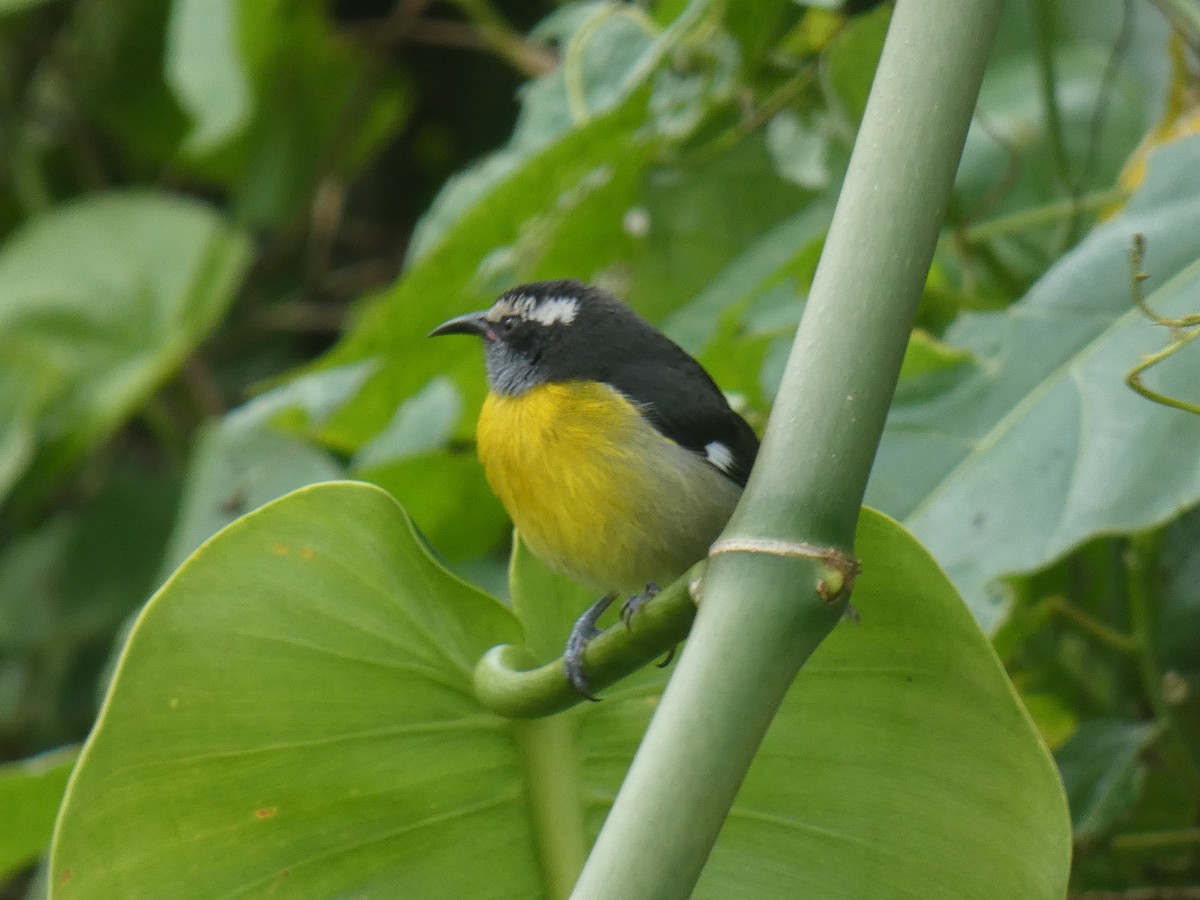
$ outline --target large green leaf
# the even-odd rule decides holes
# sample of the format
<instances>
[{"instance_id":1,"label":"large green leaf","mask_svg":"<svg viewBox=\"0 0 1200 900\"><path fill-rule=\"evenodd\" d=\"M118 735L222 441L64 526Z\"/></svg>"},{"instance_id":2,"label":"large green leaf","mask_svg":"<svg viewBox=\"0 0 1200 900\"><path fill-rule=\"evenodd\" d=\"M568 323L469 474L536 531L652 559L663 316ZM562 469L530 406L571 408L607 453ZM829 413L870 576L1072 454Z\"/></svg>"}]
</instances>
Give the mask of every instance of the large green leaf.
<instances>
[{"instance_id":1,"label":"large green leaf","mask_svg":"<svg viewBox=\"0 0 1200 900\"><path fill-rule=\"evenodd\" d=\"M148 605L130 636L105 707L69 787L52 850L53 897L288 896L526 897L563 894L609 806L668 674L651 668L610 691L606 699L536 723L509 721L484 711L471 692L472 665L491 643L519 640L518 624L502 606L436 566L391 497L365 484L333 483L300 490L232 524L193 555ZM1054 769L981 632L930 558L894 522L866 513L858 541L866 568L854 597L863 621L841 625L807 665L772 729L705 873L698 897L1059 898L1065 888L1070 824ZM520 554L513 567L514 599L538 655L551 655L564 624L588 597Z\"/></svg>"},{"instance_id":2,"label":"large green leaf","mask_svg":"<svg viewBox=\"0 0 1200 900\"><path fill-rule=\"evenodd\" d=\"M1054 266L1025 298L1004 312L964 316L947 334L946 342L970 351L979 364L948 391L922 401L893 406L868 494L869 501L903 520L940 561L986 627L1003 617L1006 596L989 586L1000 575L1038 569L1095 534L1137 531L1168 520L1200 500L1200 418L1148 401L1125 386L1124 377L1142 355L1163 348L1170 335L1133 308L1128 255L1134 233L1147 236L1148 303L1164 317L1200 312L1200 184L1194 176L1200 165L1200 138L1189 138L1157 152L1146 184L1122 213L1099 228ZM1200 382L1200 354L1186 348L1145 376L1156 390L1197 401Z\"/></svg>"},{"instance_id":3,"label":"large green leaf","mask_svg":"<svg viewBox=\"0 0 1200 900\"><path fill-rule=\"evenodd\" d=\"M76 748L69 748L18 762L0 765L0 809L4 809L4 827L0 829L0 886L16 871L32 863L46 848L50 840L56 812L77 754Z\"/></svg>"},{"instance_id":4,"label":"large green leaf","mask_svg":"<svg viewBox=\"0 0 1200 900\"><path fill-rule=\"evenodd\" d=\"M9 463L0 459L1 497L15 477L41 454L46 476L102 439L176 369L200 341L216 326L232 300L251 257L248 238L202 203L162 194L140 191L89 197L57 208L29 221L0 250L0 385L39 385L24 403L11 395L0 402L5 407L17 402L17 410L0 421L0 446Z\"/></svg>"},{"instance_id":5,"label":"large green leaf","mask_svg":"<svg viewBox=\"0 0 1200 900\"><path fill-rule=\"evenodd\" d=\"M80 773L73 779L57 837L52 881L56 897L255 895L330 897L354 887L417 896L529 896L537 880L532 871L465 865L468 859L528 858L531 846L519 782L506 777L518 768L517 750L503 722L479 709L470 690L472 665L492 641L514 639L519 631L503 606L444 572L429 558L393 500L377 488L337 483L301 490L230 526L186 563L147 607L133 630ZM461 854L457 867L447 868L447 853Z\"/></svg>"}]
</instances>

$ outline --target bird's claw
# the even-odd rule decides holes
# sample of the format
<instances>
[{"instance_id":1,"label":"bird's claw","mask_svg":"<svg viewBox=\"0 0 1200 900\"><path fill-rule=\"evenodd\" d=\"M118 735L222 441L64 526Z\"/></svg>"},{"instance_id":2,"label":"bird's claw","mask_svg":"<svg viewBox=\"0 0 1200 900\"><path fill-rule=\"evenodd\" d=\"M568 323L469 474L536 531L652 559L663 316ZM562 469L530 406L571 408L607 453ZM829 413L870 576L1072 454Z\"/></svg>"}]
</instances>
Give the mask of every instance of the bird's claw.
<instances>
[{"instance_id":1,"label":"bird's claw","mask_svg":"<svg viewBox=\"0 0 1200 900\"><path fill-rule=\"evenodd\" d=\"M587 646L600 633L596 623L616 599L617 594L611 593L602 597L586 610L577 620L570 633L563 654L563 664L566 678L577 693L593 702L600 699L590 692L583 666L583 656ZM632 630L631 623L633 617L646 602L659 593L660 589L656 583L650 581L643 592L629 598L621 607L620 618L628 630Z\"/></svg>"},{"instance_id":2,"label":"bird's claw","mask_svg":"<svg viewBox=\"0 0 1200 900\"><path fill-rule=\"evenodd\" d=\"M655 582L649 582L642 593L632 596L622 605L620 612L620 618L628 630L632 630L632 617L651 599L662 591Z\"/></svg>"},{"instance_id":3,"label":"bird's claw","mask_svg":"<svg viewBox=\"0 0 1200 900\"><path fill-rule=\"evenodd\" d=\"M592 694L588 687L586 675L583 669L583 655L589 642L600 633L595 624L616 598L615 592L602 597L591 606L578 618L569 635L563 655L564 670L568 681L578 693L589 700L598 702L600 698Z\"/></svg>"}]
</instances>

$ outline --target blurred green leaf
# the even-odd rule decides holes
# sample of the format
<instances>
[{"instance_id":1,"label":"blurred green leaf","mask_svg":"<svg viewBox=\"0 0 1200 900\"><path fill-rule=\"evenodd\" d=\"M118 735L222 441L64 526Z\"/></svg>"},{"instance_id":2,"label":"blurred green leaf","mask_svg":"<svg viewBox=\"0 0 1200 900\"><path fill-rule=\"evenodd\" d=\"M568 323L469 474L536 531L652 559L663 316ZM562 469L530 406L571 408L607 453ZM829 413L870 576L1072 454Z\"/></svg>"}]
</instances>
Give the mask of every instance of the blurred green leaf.
<instances>
[{"instance_id":1,"label":"blurred green leaf","mask_svg":"<svg viewBox=\"0 0 1200 900\"><path fill-rule=\"evenodd\" d=\"M559 41L563 60L555 70L526 84L521 91L521 110L508 145L482 162L454 176L443 189L418 224L409 247L409 264L416 263L444 238L453 225L497 185L566 132L619 105L633 88L644 82L670 44L664 37L656 41L652 23L639 6L624 3L588 2L568 4L550 15L530 36Z\"/></svg>"},{"instance_id":2,"label":"blurred green leaf","mask_svg":"<svg viewBox=\"0 0 1200 900\"><path fill-rule=\"evenodd\" d=\"M0 733L27 752L68 740L85 731L92 720L98 700L97 683L109 655L114 631L152 592L178 497L178 483L174 474L149 471L124 462L110 472L100 491L77 510L62 510L37 527L4 544L0 556L0 681L8 680L13 694L6 702L0 697Z\"/></svg>"},{"instance_id":3,"label":"blurred green leaf","mask_svg":"<svg viewBox=\"0 0 1200 900\"><path fill-rule=\"evenodd\" d=\"M1074 193L1078 196L1113 185L1122 164L1144 133L1146 100L1143 87L1122 71L1110 87L1102 81L1106 59L1089 46L1067 45L1060 47L1054 62L1062 137L1070 170L1060 172L1039 94L1039 62L1028 52L996 60L989 67L980 94L978 115L968 135L956 182L956 203L965 210L995 218L1041 207ZM994 239L990 245L1013 273L1027 278L1039 274L1060 250L1065 215L1061 220ZM1097 106L1103 107L1104 116L1097 118Z\"/></svg>"},{"instance_id":4,"label":"blurred green leaf","mask_svg":"<svg viewBox=\"0 0 1200 900\"><path fill-rule=\"evenodd\" d=\"M178 516L162 566L163 577L175 568L193 551L212 535L248 511L300 487L341 477L344 471L328 453L304 441L256 423L248 425L235 418L206 429L196 441Z\"/></svg>"},{"instance_id":5,"label":"blurred green leaf","mask_svg":"<svg viewBox=\"0 0 1200 900\"><path fill-rule=\"evenodd\" d=\"M443 447L449 439L461 414L462 402L458 391L449 379L440 377L432 380L424 388L398 407L392 419L380 434L359 449L351 463L353 469L368 468Z\"/></svg>"},{"instance_id":6,"label":"blurred green leaf","mask_svg":"<svg viewBox=\"0 0 1200 900\"><path fill-rule=\"evenodd\" d=\"M832 212L832 205L823 202L809 204L803 211L784 220L764 234L717 274L691 302L665 321L664 330L685 349L696 355L714 338L720 318L730 308L743 308L753 298L778 286L796 273L797 268L822 240ZM798 307L792 322L799 322Z\"/></svg>"},{"instance_id":7,"label":"blurred green leaf","mask_svg":"<svg viewBox=\"0 0 1200 900\"><path fill-rule=\"evenodd\" d=\"M171 5L161 0L94 0L74 7L70 30L77 76L74 84L81 110L108 136L122 147L128 165L136 171L149 170L154 176L162 169L162 161L173 158L188 129L188 118L164 80L164 58Z\"/></svg>"},{"instance_id":8,"label":"blurred green leaf","mask_svg":"<svg viewBox=\"0 0 1200 900\"><path fill-rule=\"evenodd\" d=\"M822 81L829 107L841 116L846 137L851 141L856 133L863 114L891 16L890 6L883 5L869 13L849 19L842 30L831 40L822 74Z\"/></svg>"},{"instance_id":9,"label":"blurred green leaf","mask_svg":"<svg viewBox=\"0 0 1200 900\"><path fill-rule=\"evenodd\" d=\"M1158 626L1158 648L1165 665L1193 677L1200 675L1200 509L1194 509L1170 526L1166 532L1161 562L1164 577L1161 616ZM1200 701L1193 690L1192 704Z\"/></svg>"},{"instance_id":10,"label":"blurred green leaf","mask_svg":"<svg viewBox=\"0 0 1200 900\"><path fill-rule=\"evenodd\" d=\"M1146 235L1149 303L1165 316L1194 312L1200 274L1200 191L1193 175L1200 162L1200 137L1170 145L1155 154L1147 183L1119 217L1107 222L1067 255L1022 300L1004 312L963 316L946 334L946 343L969 350L980 362L974 372L950 390L922 402L893 406L868 493L868 500L902 518L945 567L985 626L992 629L1003 616L1007 598L988 586L1001 575L1038 569L1095 534L1137 531L1168 520L1200 500L1200 418L1151 403L1128 389L1123 378L1143 354L1162 347L1167 336L1132 306L1128 254L1134 232ZM1193 399L1200 380L1200 355L1180 353L1152 374L1156 389Z\"/></svg>"},{"instance_id":11,"label":"blurred green leaf","mask_svg":"<svg viewBox=\"0 0 1200 900\"><path fill-rule=\"evenodd\" d=\"M9 459L35 465L35 480L48 483L67 465L103 440L173 372L218 323L229 306L249 263L249 238L224 223L212 209L194 201L148 192L130 192L83 198L28 221L0 250L0 383L26 384L25 363L36 361L35 372L48 386L25 413L1 422L0 446L11 446Z\"/></svg>"},{"instance_id":12,"label":"blurred green leaf","mask_svg":"<svg viewBox=\"0 0 1200 900\"><path fill-rule=\"evenodd\" d=\"M0 885L19 870L33 863L49 844L58 807L79 750L72 747L18 762L0 765L0 809L4 810L4 828L0 830Z\"/></svg>"},{"instance_id":13,"label":"blurred green leaf","mask_svg":"<svg viewBox=\"0 0 1200 900\"><path fill-rule=\"evenodd\" d=\"M303 486L344 476L344 467L327 451L312 444L309 438L346 401L375 368L369 361L302 376L262 394L202 432L193 449L180 508L160 576L164 578L209 537L248 511Z\"/></svg>"},{"instance_id":14,"label":"blurred green leaf","mask_svg":"<svg viewBox=\"0 0 1200 900\"><path fill-rule=\"evenodd\" d=\"M947 391L973 371L974 361L971 354L959 348L949 346L939 341L927 332L917 328L911 335L902 365L896 392L896 403L903 404L917 402Z\"/></svg>"},{"instance_id":15,"label":"blurred green leaf","mask_svg":"<svg viewBox=\"0 0 1200 900\"><path fill-rule=\"evenodd\" d=\"M458 564L497 550L511 529L507 515L487 485L481 465L471 450L451 449L426 452L352 470L350 474L383 487L399 500L434 550L452 564Z\"/></svg>"},{"instance_id":16,"label":"blurred green leaf","mask_svg":"<svg viewBox=\"0 0 1200 900\"><path fill-rule=\"evenodd\" d=\"M254 224L278 224L294 214L311 196L319 178L327 174L347 175L360 167L401 122L410 104L401 81L375 68L367 56L335 33L321 3L261 2L237 3L237 45L243 56L253 95L253 114L243 129L210 153L190 156L189 165L202 175L228 185L235 191L233 207L238 219Z\"/></svg>"},{"instance_id":17,"label":"blurred green leaf","mask_svg":"<svg viewBox=\"0 0 1200 900\"><path fill-rule=\"evenodd\" d=\"M4 498L33 461L37 452L43 417L59 393L66 390L66 375L50 361L42 358L34 347L9 346L13 343L0 334L0 350L4 351L5 362L0 362L0 499Z\"/></svg>"},{"instance_id":18,"label":"blurred green leaf","mask_svg":"<svg viewBox=\"0 0 1200 900\"><path fill-rule=\"evenodd\" d=\"M7 543L0 557L0 651L0 665L11 665L31 647L52 637L60 605L46 596L56 587L55 574L63 562L69 543L78 523L76 516L60 515L38 528Z\"/></svg>"},{"instance_id":19,"label":"blurred green leaf","mask_svg":"<svg viewBox=\"0 0 1200 900\"><path fill-rule=\"evenodd\" d=\"M1087 840L1102 837L1131 812L1139 796L1144 773L1138 758L1153 733L1153 727L1147 724L1116 721L1093 721L1083 723L1074 734L1055 754L1070 806L1075 840Z\"/></svg>"},{"instance_id":20,"label":"blurred green leaf","mask_svg":"<svg viewBox=\"0 0 1200 900\"><path fill-rule=\"evenodd\" d=\"M289 434L313 438L336 413L378 369L377 360L365 360L296 376L278 386L259 394L227 416L226 420L240 427L272 425Z\"/></svg>"},{"instance_id":21,"label":"blurred green leaf","mask_svg":"<svg viewBox=\"0 0 1200 900\"><path fill-rule=\"evenodd\" d=\"M747 398L751 407L764 408L777 390L831 214L833 198L821 194L802 210L766 232L705 285L690 303L668 317L663 327L666 333L698 357L724 391Z\"/></svg>"},{"instance_id":22,"label":"blurred green leaf","mask_svg":"<svg viewBox=\"0 0 1200 900\"><path fill-rule=\"evenodd\" d=\"M739 43L748 68L757 66L772 47L800 18L803 13L801 6L818 4L801 4L788 0L736 0L725 4L724 22L733 38Z\"/></svg>"},{"instance_id":23,"label":"blurred green leaf","mask_svg":"<svg viewBox=\"0 0 1200 900\"><path fill-rule=\"evenodd\" d=\"M131 635L98 727L88 743L59 820L52 860L53 897L122 896L134 889L184 898L269 889L300 897L401 891L414 896L535 896L546 890L538 855L540 829L579 828L580 848L596 832L656 702L666 673L652 668L625 682L605 700L535 724L502 720L478 707L471 690L472 664L494 642L519 640L519 628L502 606L438 569L394 501L374 488L342 483L304 488L236 522L197 552L150 603ZM855 592L862 622L843 624L811 659L774 724L701 881L700 897L847 896L957 898L1058 898L1066 885L1068 818L1053 767L985 640L937 567L894 523L867 513L857 542L867 566ZM513 593L537 654L550 655L583 593L519 551L513 563ZM530 799L526 779L548 779L553 768L555 816Z\"/></svg>"},{"instance_id":24,"label":"blurred green leaf","mask_svg":"<svg viewBox=\"0 0 1200 900\"><path fill-rule=\"evenodd\" d=\"M917 329L910 338L900 372L900 380L920 378L925 376L938 374L958 367L971 361L970 354L959 348L949 346L939 341L927 332Z\"/></svg>"},{"instance_id":25,"label":"blurred green leaf","mask_svg":"<svg viewBox=\"0 0 1200 900\"><path fill-rule=\"evenodd\" d=\"M814 202L813 193L780 181L764 137L753 133L719 155L682 165L659 166L649 171L638 195L629 201L646 215L647 233L639 241L626 234L624 247L619 245L610 267L627 269L628 287L618 280L618 292L652 321L660 321L692 301L728 265L773 227ZM559 270L570 264L567 244L560 256Z\"/></svg>"},{"instance_id":26,"label":"blurred green leaf","mask_svg":"<svg viewBox=\"0 0 1200 900\"><path fill-rule=\"evenodd\" d=\"M1065 704L1052 695L1021 691L1020 696L1023 704L1046 744L1053 750L1060 748L1076 731L1079 725L1078 716Z\"/></svg>"},{"instance_id":27,"label":"blurred green leaf","mask_svg":"<svg viewBox=\"0 0 1200 900\"><path fill-rule=\"evenodd\" d=\"M831 176L828 160L829 150L829 138L819 117L814 117L814 121L806 121L790 111L784 111L773 118L767 126L767 142L780 175L788 181L811 190L818 190L828 186Z\"/></svg>"},{"instance_id":28,"label":"blurred green leaf","mask_svg":"<svg viewBox=\"0 0 1200 900\"><path fill-rule=\"evenodd\" d=\"M1143 128L1148 128L1161 114L1171 64L1167 54L1163 51L1170 37L1171 27L1165 16L1150 13L1143 16L1138 9L1130 16L1128 6L1120 1L1099 3L1094 0L1054 0L1051 41L1060 47L1088 48L1086 52L1096 59L1106 59L1115 48L1118 52L1115 63L1122 71L1122 78L1132 78L1146 87ZM1005 4L992 54L992 63L1032 54L1037 42L1034 31L1039 27L1029 5Z\"/></svg>"},{"instance_id":29,"label":"blurred green leaf","mask_svg":"<svg viewBox=\"0 0 1200 900\"><path fill-rule=\"evenodd\" d=\"M47 2L49 0L0 0L0 16L19 12Z\"/></svg>"},{"instance_id":30,"label":"blurred green leaf","mask_svg":"<svg viewBox=\"0 0 1200 900\"><path fill-rule=\"evenodd\" d=\"M241 4L236 0L173 0L168 27L165 58L165 78L194 124L184 149L191 155L201 154L237 134L245 125L251 114L250 88L237 44L237 17Z\"/></svg>"},{"instance_id":31,"label":"blurred green leaf","mask_svg":"<svg viewBox=\"0 0 1200 900\"><path fill-rule=\"evenodd\" d=\"M163 169L229 189L231 213L236 220L256 226L281 224L307 203L319 179L326 174L347 175L359 169L401 122L410 104L402 79L375 66L367 54L335 33L323 4L282 0L199 2L192 0L97 0L80 6L74 21L82 105L122 147L146 180L158 178Z\"/></svg>"}]
</instances>

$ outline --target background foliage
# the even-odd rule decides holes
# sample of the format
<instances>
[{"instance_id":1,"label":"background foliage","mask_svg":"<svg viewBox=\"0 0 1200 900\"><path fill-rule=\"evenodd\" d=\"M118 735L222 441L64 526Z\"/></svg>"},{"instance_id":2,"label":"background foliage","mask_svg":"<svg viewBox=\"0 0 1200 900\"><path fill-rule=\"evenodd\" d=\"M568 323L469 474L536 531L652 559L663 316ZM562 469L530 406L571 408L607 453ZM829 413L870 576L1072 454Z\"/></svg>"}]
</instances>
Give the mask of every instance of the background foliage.
<instances>
[{"instance_id":1,"label":"background foliage","mask_svg":"<svg viewBox=\"0 0 1200 900\"><path fill-rule=\"evenodd\" d=\"M473 458L472 421L484 387L475 351L422 338L431 326L521 280L572 275L613 288L700 358L756 425L765 422L867 93L889 13L782 2L707 4L320 2L7 1L0 3L0 756L0 792L17 825L0 832L0 871L20 897L48 830L71 757L28 758L85 736L125 623L186 555L226 523L297 486L347 476L375 482L399 499L428 542L458 574L503 595L509 529ZM1180 350L1145 376L1157 390L1199 403L1200 358L1189 329L1154 326L1132 304L1127 253L1133 233L1147 234L1147 302L1167 317L1200 313L1200 210L1195 11L1189 2L1009 2L868 500L905 523L934 552L988 633L1057 760L1073 810L1075 891L1200 886L1200 579L1200 416L1150 403L1122 383L1140 356L1180 339Z\"/></svg>"}]
</instances>

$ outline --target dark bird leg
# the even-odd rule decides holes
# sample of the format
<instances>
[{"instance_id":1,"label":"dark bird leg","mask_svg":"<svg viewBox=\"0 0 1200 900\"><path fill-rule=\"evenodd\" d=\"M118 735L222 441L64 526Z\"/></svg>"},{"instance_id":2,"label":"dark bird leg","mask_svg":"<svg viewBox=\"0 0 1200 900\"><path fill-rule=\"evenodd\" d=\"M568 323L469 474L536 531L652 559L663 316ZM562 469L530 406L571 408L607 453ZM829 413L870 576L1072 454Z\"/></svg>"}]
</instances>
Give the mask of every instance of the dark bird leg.
<instances>
[{"instance_id":1,"label":"dark bird leg","mask_svg":"<svg viewBox=\"0 0 1200 900\"><path fill-rule=\"evenodd\" d=\"M655 582L649 582L642 593L632 596L622 605L620 612L621 621L626 625L627 629L631 630L631 621L636 612L648 601L659 593L661 589Z\"/></svg>"},{"instance_id":2,"label":"dark bird leg","mask_svg":"<svg viewBox=\"0 0 1200 900\"><path fill-rule=\"evenodd\" d=\"M600 633L595 624L618 596L614 592L605 595L598 600L580 616L571 630L563 655L564 669L568 680L577 692L593 702L600 699L590 693L582 663L583 653L588 643Z\"/></svg>"}]
</instances>

